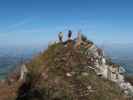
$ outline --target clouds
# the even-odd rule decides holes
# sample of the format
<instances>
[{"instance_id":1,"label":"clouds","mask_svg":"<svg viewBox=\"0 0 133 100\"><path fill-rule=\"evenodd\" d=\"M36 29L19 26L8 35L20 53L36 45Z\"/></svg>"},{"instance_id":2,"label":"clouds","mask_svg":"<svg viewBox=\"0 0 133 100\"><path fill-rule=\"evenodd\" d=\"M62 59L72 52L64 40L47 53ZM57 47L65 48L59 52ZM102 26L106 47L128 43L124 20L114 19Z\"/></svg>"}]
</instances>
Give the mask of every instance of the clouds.
<instances>
[{"instance_id":1,"label":"clouds","mask_svg":"<svg viewBox=\"0 0 133 100\"><path fill-rule=\"evenodd\" d=\"M7 26L4 26L6 27L1 30L0 31L0 41L10 41L9 37L13 37L14 35L14 40L18 34L19 34L20 30L24 30L22 29L33 21L33 18L26 17L28 18L25 18L18 20L17 19L14 21L15 22Z\"/></svg>"},{"instance_id":2,"label":"clouds","mask_svg":"<svg viewBox=\"0 0 133 100\"><path fill-rule=\"evenodd\" d=\"M16 29L21 27L21 28L32 21L32 19L30 18L26 18L18 21L14 21L16 22L8 26L7 27L7 31L10 32L8 31L12 31L16 30Z\"/></svg>"},{"instance_id":3,"label":"clouds","mask_svg":"<svg viewBox=\"0 0 133 100\"><path fill-rule=\"evenodd\" d=\"M32 21L31 19L25 19L21 20L16 23L12 24L7 27L9 29L14 29L22 26Z\"/></svg>"}]
</instances>

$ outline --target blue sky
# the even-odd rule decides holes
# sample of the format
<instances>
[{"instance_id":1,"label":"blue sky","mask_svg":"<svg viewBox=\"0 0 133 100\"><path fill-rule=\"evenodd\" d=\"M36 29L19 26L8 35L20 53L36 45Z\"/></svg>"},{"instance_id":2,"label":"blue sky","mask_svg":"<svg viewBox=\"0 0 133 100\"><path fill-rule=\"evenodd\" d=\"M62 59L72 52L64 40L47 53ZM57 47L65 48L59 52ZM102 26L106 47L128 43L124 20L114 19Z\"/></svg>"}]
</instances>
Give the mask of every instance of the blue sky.
<instances>
[{"instance_id":1,"label":"blue sky","mask_svg":"<svg viewBox=\"0 0 133 100\"><path fill-rule=\"evenodd\" d=\"M50 41L56 40L58 32L62 31L65 32L65 37L67 34L67 30L70 29L73 31L74 38L77 32L78 31L82 31L88 38L97 43L120 43L124 44L133 43L133 38L132 40L133 34L133 0L0 0L0 45L34 45L32 46L46 44Z\"/></svg>"}]
</instances>

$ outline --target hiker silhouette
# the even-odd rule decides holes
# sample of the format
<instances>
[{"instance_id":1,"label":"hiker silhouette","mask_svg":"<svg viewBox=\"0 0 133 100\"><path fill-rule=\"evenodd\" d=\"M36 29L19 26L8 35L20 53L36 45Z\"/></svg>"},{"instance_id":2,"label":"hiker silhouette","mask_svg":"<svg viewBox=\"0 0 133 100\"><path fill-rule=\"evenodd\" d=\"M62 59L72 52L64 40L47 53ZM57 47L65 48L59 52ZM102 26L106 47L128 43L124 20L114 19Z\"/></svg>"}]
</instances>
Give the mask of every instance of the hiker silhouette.
<instances>
[{"instance_id":1,"label":"hiker silhouette","mask_svg":"<svg viewBox=\"0 0 133 100\"><path fill-rule=\"evenodd\" d=\"M72 36L72 31L70 29L68 32L68 40L70 40Z\"/></svg>"}]
</instances>

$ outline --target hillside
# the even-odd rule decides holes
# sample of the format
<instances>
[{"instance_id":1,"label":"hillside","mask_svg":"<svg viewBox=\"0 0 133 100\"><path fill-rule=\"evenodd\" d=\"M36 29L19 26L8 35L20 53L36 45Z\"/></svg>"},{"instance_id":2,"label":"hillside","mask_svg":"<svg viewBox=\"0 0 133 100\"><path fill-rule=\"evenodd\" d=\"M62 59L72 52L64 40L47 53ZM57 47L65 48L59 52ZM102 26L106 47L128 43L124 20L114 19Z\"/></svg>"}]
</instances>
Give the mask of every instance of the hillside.
<instances>
[{"instance_id":1,"label":"hillside","mask_svg":"<svg viewBox=\"0 0 133 100\"><path fill-rule=\"evenodd\" d=\"M88 45L84 45L80 48L76 48L74 44L76 43L73 40L62 43L55 43L49 46L48 49L34 57L31 61L25 64L28 70L25 81L16 81L5 87L10 87L8 88L4 88L4 90L0 90L0 95L0 100L12 100L8 98L15 98L15 100L129 100L128 96L124 94L122 90L116 83L104 78L97 75L94 69L95 68L92 63L90 63L91 59L86 55L86 47L88 47ZM11 87L13 87L13 89L11 92L9 91ZM88 41L91 45L93 44L90 40ZM3 91L7 91L5 96ZM4 94L4 99L1 99L1 98Z\"/></svg>"},{"instance_id":2,"label":"hillside","mask_svg":"<svg viewBox=\"0 0 133 100\"><path fill-rule=\"evenodd\" d=\"M80 53L80 50L75 49L72 47L73 48L64 47L64 45L60 44L55 44L51 46L50 46L47 50L38 56L34 58L31 62L27 64L29 70L30 70L28 82L28 86L30 86L29 90L24 90L26 94L26 95L22 97L23 93L21 91L18 97L18 100L127 100L126 98L118 86L112 82L108 80L101 78L98 77L93 70L87 67L87 59L85 55Z\"/></svg>"}]
</instances>

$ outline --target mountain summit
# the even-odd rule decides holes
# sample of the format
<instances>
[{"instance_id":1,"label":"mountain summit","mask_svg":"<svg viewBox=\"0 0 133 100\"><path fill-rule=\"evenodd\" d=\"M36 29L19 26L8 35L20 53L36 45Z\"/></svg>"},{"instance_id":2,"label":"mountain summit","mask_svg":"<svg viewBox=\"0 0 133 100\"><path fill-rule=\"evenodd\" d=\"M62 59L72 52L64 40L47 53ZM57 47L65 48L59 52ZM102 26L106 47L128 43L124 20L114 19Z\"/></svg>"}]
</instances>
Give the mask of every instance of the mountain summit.
<instances>
[{"instance_id":1,"label":"mountain summit","mask_svg":"<svg viewBox=\"0 0 133 100\"><path fill-rule=\"evenodd\" d=\"M43 52L39 54L30 61L21 66L20 71L18 75L18 78L10 77L7 82L8 82L8 89L12 87L12 92L7 91L7 88L3 88L5 89L0 91L0 99L3 91L10 95L4 97L0 100L11 100L11 99L8 98L13 98L12 100L127 100L131 97L133 89L132 85L128 82L125 82L124 78L124 74L123 74L125 70L120 66L112 62L111 59L106 58L102 49L98 48L93 42L89 40L84 36L81 36L80 33L76 39L72 39L70 38L66 41L62 41L62 39L60 39L61 41L49 45L48 49Z\"/></svg>"}]
</instances>

